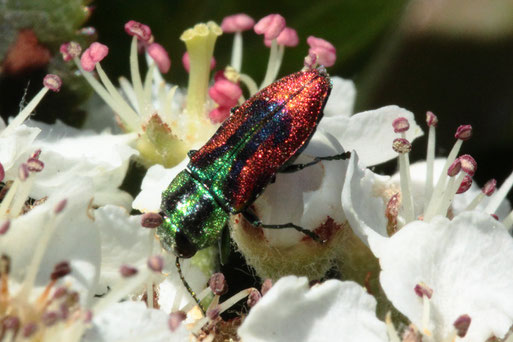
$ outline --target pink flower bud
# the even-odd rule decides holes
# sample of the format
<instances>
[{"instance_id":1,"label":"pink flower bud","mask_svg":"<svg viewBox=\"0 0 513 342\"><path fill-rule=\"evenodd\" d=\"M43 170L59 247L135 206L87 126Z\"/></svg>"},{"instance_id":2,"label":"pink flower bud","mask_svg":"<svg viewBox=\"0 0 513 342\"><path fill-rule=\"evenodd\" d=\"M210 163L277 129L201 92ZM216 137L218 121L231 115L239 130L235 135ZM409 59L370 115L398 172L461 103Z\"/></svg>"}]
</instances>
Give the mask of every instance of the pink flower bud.
<instances>
[{"instance_id":1,"label":"pink flower bud","mask_svg":"<svg viewBox=\"0 0 513 342\"><path fill-rule=\"evenodd\" d=\"M136 36L139 40L146 42L150 40L152 35L150 27L144 24L137 22L133 20L129 20L124 26L125 31L128 35L132 36Z\"/></svg>"},{"instance_id":2,"label":"pink flower bud","mask_svg":"<svg viewBox=\"0 0 513 342\"><path fill-rule=\"evenodd\" d=\"M72 42L65 43L60 46L60 51L63 57L63 60L67 62L80 55L81 51L81 47L77 42L71 41Z\"/></svg>"},{"instance_id":3,"label":"pink flower bud","mask_svg":"<svg viewBox=\"0 0 513 342\"><path fill-rule=\"evenodd\" d=\"M285 19L281 15L277 14L271 14L259 20L254 27L254 31L259 35L263 34L265 39L271 40L277 38L281 32L282 32L286 25Z\"/></svg>"},{"instance_id":4,"label":"pink flower bud","mask_svg":"<svg viewBox=\"0 0 513 342\"><path fill-rule=\"evenodd\" d=\"M184 67L187 72L190 72L190 61L188 52L185 52L182 58L182 63ZM211 60L210 66L210 70L212 70L214 69L216 65L216 61L214 57L212 57Z\"/></svg>"},{"instance_id":5,"label":"pink flower bud","mask_svg":"<svg viewBox=\"0 0 513 342\"><path fill-rule=\"evenodd\" d=\"M171 65L171 61L167 52L166 51L160 44L156 43L153 43L148 46L147 51L150 56L155 62L161 73L167 73L169 70Z\"/></svg>"},{"instance_id":6,"label":"pink flower bud","mask_svg":"<svg viewBox=\"0 0 513 342\"><path fill-rule=\"evenodd\" d=\"M307 41L308 45L310 46L309 53L313 53L317 55L318 60L317 62L327 67L333 66L336 60L336 50L334 46L326 40L312 36L308 36Z\"/></svg>"},{"instance_id":7,"label":"pink flower bud","mask_svg":"<svg viewBox=\"0 0 513 342\"><path fill-rule=\"evenodd\" d=\"M255 25L255 21L249 16L245 14L241 13L239 14L235 14L224 18L221 24L221 29L226 33L232 33L245 31L251 29Z\"/></svg>"},{"instance_id":8,"label":"pink flower bud","mask_svg":"<svg viewBox=\"0 0 513 342\"><path fill-rule=\"evenodd\" d=\"M209 88L209 94L212 99L220 106L227 107L233 107L238 103L238 99L242 96L242 90L237 84L232 82L225 79L221 79L216 81L213 86Z\"/></svg>"},{"instance_id":9,"label":"pink flower bud","mask_svg":"<svg viewBox=\"0 0 513 342\"><path fill-rule=\"evenodd\" d=\"M93 42L89 48L85 50L81 57L81 64L83 69L87 71L94 71L95 65L106 57L109 51L107 46L97 42Z\"/></svg>"},{"instance_id":10,"label":"pink flower bud","mask_svg":"<svg viewBox=\"0 0 513 342\"><path fill-rule=\"evenodd\" d=\"M59 76L52 74L47 74L44 78L43 83L45 87L55 92L59 92L60 88L62 84L62 81Z\"/></svg>"}]
</instances>

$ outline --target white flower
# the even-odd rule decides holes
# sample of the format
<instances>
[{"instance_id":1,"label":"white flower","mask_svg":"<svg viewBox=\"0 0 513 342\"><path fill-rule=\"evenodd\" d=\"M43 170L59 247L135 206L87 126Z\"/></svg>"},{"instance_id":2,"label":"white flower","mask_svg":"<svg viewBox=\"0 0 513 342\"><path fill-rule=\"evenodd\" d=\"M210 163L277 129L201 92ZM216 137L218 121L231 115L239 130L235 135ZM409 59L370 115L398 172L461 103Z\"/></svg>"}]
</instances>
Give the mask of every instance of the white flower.
<instances>
[{"instance_id":1,"label":"white flower","mask_svg":"<svg viewBox=\"0 0 513 342\"><path fill-rule=\"evenodd\" d=\"M93 220L89 215L89 202L92 197L91 185L86 182L77 182L71 186L67 186L48 198L45 202L34 207L28 213L9 219L9 229L0 236L0 251L2 251L2 264L0 272L7 283L2 283L3 304L0 310L0 316L9 317L17 322L23 329L23 335L34 337L42 341L54 341L58 340L75 341L80 337L86 326L88 308L94 294L91 290L95 287L98 280L100 264L100 250L99 235Z\"/></svg>"},{"instance_id":2,"label":"white flower","mask_svg":"<svg viewBox=\"0 0 513 342\"><path fill-rule=\"evenodd\" d=\"M131 157L139 153L129 145L134 143L136 134L112 135L107 132L98 134L91 131L82 131L65 125L59 121L53 125L33 122L29 124L39 127L42 131L33 143L33 149L41 149L40 160L44 162L45 166L36 179L30 194L36 198L40 198L57 190L65 184L72 183L78 177L87 177L93 182L95 190L94 197L95 204L100 205L109 203L116 204L129 208L132 199L128 194L118 189L124 179L128 166Z\"/></svg>"},{"instance_id":3,"label":"white flower","mask_svg":"<svg viewBox=\"0 0 513 342\"><path fill-rule=\"evenodd\" d=\"M454 330L453 324L461 315L468 314L472 320L464 341L483 341L492 336L503 338L513 324L513 298L510 293L513 286L513 276L510 271L513 267L513 241L502 225L489 215L476 211L461 213L451 221L440 216L433 219L430 223L415 221L405 226L390 238L382 238L375 236L369 238L371 249L379 259L382 269L380 277L381 284L392 303L416 325L431 330L435 340L440 340ZM422 315L423 311L423 302L414 291L415 286L422 282L433 291L429 304L431 307L428 327Z\"/></svg>"},{"instance_id":4,"label":"white flower","mask_svg":"<svg viewBox=\"0 0 513 342\"><path fill-rule=\"evenodd\" d=\"M190 342L190 332L186 329L185 324L181 324L175 331L171 331L168 325L169 315L162 310L148 309L145 303L141 302L136 302L128 301L111 305L100 314L93 318L91 329L86 332L82 342L104 342L127 341L161 342L178 341Z\"/></svg>"},{"instance_id":5,"label":"white flower","mask_svg":"<svg viewBox=\"0 0 513 342\"><path fill-rule=\"evenodd\" d=\"M387 341L385 324L375 317L376 301L362 287L353 282L343 282L336 280L330 280L309 288L308 279L288 276L279 280L259 301L251 310L238 331L239 336L246 342L256 342L289 341L302 342L325 341Z\"/></svg>"}]
</instances>

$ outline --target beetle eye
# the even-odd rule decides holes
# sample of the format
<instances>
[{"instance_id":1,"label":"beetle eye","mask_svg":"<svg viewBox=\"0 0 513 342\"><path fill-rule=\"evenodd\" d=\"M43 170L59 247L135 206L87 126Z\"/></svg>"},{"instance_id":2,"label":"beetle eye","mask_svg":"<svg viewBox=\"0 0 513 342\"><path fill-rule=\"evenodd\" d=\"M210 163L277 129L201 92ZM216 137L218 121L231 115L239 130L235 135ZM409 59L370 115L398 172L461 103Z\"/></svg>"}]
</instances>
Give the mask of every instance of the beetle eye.
<instances>
[{"instance_id":1,"label":"beetle eye","mask_svg":"<svg viewBox=\"0 0 513 342\"><path fill-rule=\"evenodd\" d=\"M176 255L181 258L189 258L193 256L194 256L197 251L197 248L193 245L182 231L177 231L175 237L175 242L174 251L175 255Z\"/></svg>"}]
</instances>

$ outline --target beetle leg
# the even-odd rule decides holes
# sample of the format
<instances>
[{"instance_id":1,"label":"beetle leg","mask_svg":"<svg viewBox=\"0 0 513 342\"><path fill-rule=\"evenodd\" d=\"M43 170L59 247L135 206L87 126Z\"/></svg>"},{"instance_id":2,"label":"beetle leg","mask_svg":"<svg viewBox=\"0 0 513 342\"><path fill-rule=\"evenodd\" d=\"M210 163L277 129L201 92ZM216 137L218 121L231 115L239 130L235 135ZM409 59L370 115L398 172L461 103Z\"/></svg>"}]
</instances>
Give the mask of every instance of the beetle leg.
<instances>
[{"instance_id":1,"label":"beetle leg","mask_svg":"<svg viewBox=\"0 0 513 342\"><path fill-rule=\"evenodd\" d=\"M344 160L349 158L351 154L350 152L345 152L343 153L331 156L319 157L314 158L314 160L310 162L302 164L294 164L288 165L284 168L278 172L282 173L291 173L299 171L305 168L316 164L321 161L326 160Z\"/></svg>"},{"instance_id":2,"label":"beetle leg","mask_svg":"<svg viewBox=\"0 0 513 342\"><path fill-rule=\"evenodd\" d=\"M315 241L321 243L321 244L325 242L321 237L314 232L292 223L291 222L283 224L263 224L258 218L255 214L247 210L243 210L242 214L248 222L249 222L254 226L262 228L271 229L281 229L292 228L306 235L311 238Z\"/></svg>"}]
</instances>

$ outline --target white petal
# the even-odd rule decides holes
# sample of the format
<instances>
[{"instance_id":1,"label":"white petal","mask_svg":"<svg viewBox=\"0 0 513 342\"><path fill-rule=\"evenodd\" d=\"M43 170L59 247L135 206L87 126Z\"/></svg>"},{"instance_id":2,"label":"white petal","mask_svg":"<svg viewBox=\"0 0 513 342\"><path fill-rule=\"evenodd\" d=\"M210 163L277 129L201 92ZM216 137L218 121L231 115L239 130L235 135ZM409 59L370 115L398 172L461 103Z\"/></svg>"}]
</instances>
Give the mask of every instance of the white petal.
<instances>
[{"instance_id":1,"label":"white petal","mask_svg":"<svg viewBox=\"0 0 513 342\"><path fill-rule=\"evenodd\" d=\"M379 341L387 341L385 324L375 317L376 300L360 286L353 282L343 282L336 280L330 280L309 289L308 280L303 277L287 276L279 280L251 310L238 331L239 336L246 342L278 342L287 341L302 342L325 341L364 341L368 342Z\"/></svg>"},{"instance_id":2,"label":"white petal","mask_svg":"<svg viewBox=\"0 0 513 342\"><path fill-rule=\"evenodd\" d=\"M25 125L20 125L10 134L6 136L0 135L0 162L4 168L7 180L13 180L17 175L19 164L26 161L30 154L34 152L36 148L30 147L34 140L40 132L40 128L28 127Z\"/></svg>"},{"instance_id":3,"label":"white petal","mask_svg":"<svg viewBox=\"0 0 513 342\"><path fill-rule=\"evenodd\" d=\"M437 217L430 223L415 221L405 226L389 239L376 239L369 237L371 249L380 260L382 271L380 279L387 296L397 308L419 327L421 323L422 302L413 291L416 284L423 282L433 290L431 316L432 328L437 341L452 329L452 324L460 315L467 314L471 317L471 325L464 341L483 341L492 335L502 338L513 323L513 298L510 293L513 286L513 240L499 222L484 213L474 211L461 213L451 221L445 218Z\"/></svg>"},{"instance_id":4,"label":"white petal","mask_svg":"<svg viewBox=\"0 0 513 342\"><path fill-rule=\"evenodd\" d=\"M64 190L67 194L64 198L61 194L50 198L44 203L36 207L27 213L11 221L11 227L6 235L0 239L0 250L11 257L11 279L19 283L23 280L28 266L33 257L35 248L39 243L45 224L48 220L57 202L67 197L67 204L64 210L57 217L57 226L47 248L38 272L36 280L36 286L44 286L48 283L50 274L57 263L64 261L69 261L73 272L64 279L75 289L82 293L81 300L85 303L88 299L90 289L95 287L98 280L101 254L100 249L100 237L93 220L87 214L89 202L92 197L91 185L88 186L84 183L76 183L75 188Z\"/></svg>"},{"instance_id":5,"label":"white petal","mask_svg":"<svg viewBox=\"0 0 513 342\"><path fill-rule=\"evenodd\" d=\"M385 204L381 195L385 186L389 179L388 177L378 175L369 170L359 166L359 155L355 152L353 152L350 159L344 187L342 193L342 205L349 224L355 233L364 243L368 245L368 239L369 235L374 235L387 236L386 226L387 222L385 215Z\"/></svg>"},{"instance_id":6,"label":"white petal","mask_svg":"<svg viewBox=\"0 0 513 342\"><path fill-rule=\"evenodd\" d=\"M345 220L341 205L341 193L348 161L323 161L315 165L307 167L301 171L290 173L277 173L275 182L267 187L264 192L254 203L255 210L261 221L266 224L280 224L292 222L312 231L323 224L330 217L337 223L342 224ZM308 162L319 156L331 156L344 152L336 140L320 130L313 136L306 149L293 164L298 164ZM264 229L264 234L271 245L284 247L294 244L305 236L293 229L269 230Z\"/></svg>"},{"instance_id":7,"label":"white petal","mask_svg":"<svg viewBox=\"0 0 513 342\"><path fill-rule=\"evenodd\" d=\"M58 122L54 125L49 125L37 123L43 130L34 143L34 146L42 150L40 159L45 163L45 167L35 180L31 195L36 198L40 198L52 193L63 185L74 181L77 176L92 178L96 191L104 191L117 188L123 180L127 170L130 157L137 154L137 151L129 146L136 138L135 134L113 135L107 133L97 134L91 131L80 131Z\"/></svg>"},{"instance_id":8,"label":"white petal","mask_svg":"<svg viewBox=\"0 0 513 342\"><path fill-rule=\"evenodd\" d=\"M142 342L178 342L182 341L186 342L190 342L190 334L186 329L185 324L181 324L176 331L172 332L168 326L168 320L169 316L164 311L152 309L148 309L143 302L137 302L128 301L112 305L95 317L93 317L93 325L91 329L87 331L82 341L87 342L141 341Z\"/></svg>"},{"instance_id":9,"label":"white petal","mask_svg":"<svg viewBox=\"0 0 513 342\"><path fill-rule=\"evenodd\" d=\"M102 267L100 277L99 289L97 289L97 293L101 293L108 285L112 285L120 276L119 270L122 265L128 265L136 267L144 267L149 256L151 257L154 243L150 243L150 236L152 242L156 239L152 238L155 231L141 227L141 215L131 216L124 210L126 209L110 205L108 205L95 210L95 221L100 232L102 257Z\"/></svg>"},{"instance_id":10,"label":"white petal","mask_svg":"<svg viewBox=\"0 0 513 342\"><path fill-rule=\"evenodd\" d=\"M354 104L356 96L356 90L353 81L344 79L337 76L335 76L330 78L333 85L332 89L324 110L324 114L325 118L337 116L338 117L348 117L352 115L353 111Z\"/></svg>"},{"instance_id":11,"label":"white petal","mask_svg":"<svg viewBox=\"0 0 513 342\"><path fill-rule=\"evenodd\" d=\"M360 157L361 163L366 166L376 165L397 157L397 153L392 150L392 141L399 136L393 132L392 122L399 117L406 117L410 123L410 128L406 133L406 138L411 142L415 139L423 134L422 130L416 123L412 113L402 108L395 106L387 106L379 109L358 113L347 119L338 116L334 117L327 117L322 120L319 125L338 139L345 150L356 150Z\"/></svg>"},{"instance_id":12,"label":"white petal","mask_svg":"<svg viewBox=\"0 0 513 342\"><path fill-rule=\"evenodd\" d=\"M183 171L190 160L186 157L181 163L170 169L166 169L161 165L157 164L149 168L141 184L141 191L133 201L133 208L143 212L157 212L160 210L161 198L162 193L169 185L179 172Z\"/></svg>"}]
</instances>

